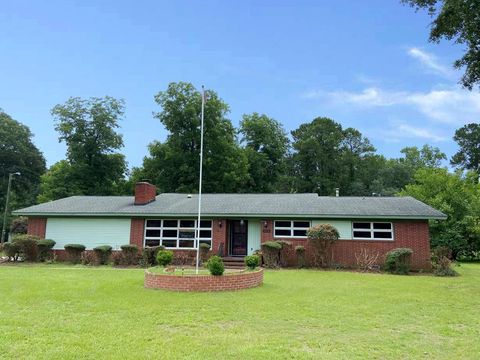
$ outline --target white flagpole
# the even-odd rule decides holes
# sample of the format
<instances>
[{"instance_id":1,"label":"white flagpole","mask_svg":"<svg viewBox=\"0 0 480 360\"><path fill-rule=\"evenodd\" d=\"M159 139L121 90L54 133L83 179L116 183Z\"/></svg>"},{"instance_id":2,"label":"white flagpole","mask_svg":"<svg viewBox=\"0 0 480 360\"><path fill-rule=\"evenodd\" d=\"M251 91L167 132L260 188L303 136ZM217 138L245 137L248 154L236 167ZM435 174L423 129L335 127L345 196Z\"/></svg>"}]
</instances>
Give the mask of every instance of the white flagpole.
<instances>
[{"instance_id":1,"label":"white flagpole","mask_svg":"<svg viewBox=\"0 0 480 360\"><path fill-rule=\"evenodd\" d=\"M201 120L200 155L199 183L198 202L198 215L196 227L196 275L199 271L199 255L200 227L201 211L202 189L202 183L203 161L203 142L204 118L205 96L205 92L203 84L202 87L202 91L201 116Z\"/></svg>"}]
</instances>

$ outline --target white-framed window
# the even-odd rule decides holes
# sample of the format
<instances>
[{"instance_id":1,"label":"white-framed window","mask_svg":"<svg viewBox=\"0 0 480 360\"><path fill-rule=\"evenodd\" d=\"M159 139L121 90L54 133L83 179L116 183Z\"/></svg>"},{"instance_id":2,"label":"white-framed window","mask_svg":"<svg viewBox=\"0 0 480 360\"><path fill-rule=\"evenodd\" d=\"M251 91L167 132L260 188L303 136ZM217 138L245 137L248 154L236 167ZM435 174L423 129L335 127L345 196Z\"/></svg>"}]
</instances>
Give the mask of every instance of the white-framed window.
<instances>
[{"instance_id":1,"label":"white-framed window","mask_svg":"<svg viewBox=\"0 0 480 360\"><path fill-rule=\"evenodd\" d=\"M274 220L274 237L279 238L307 238L307 231L311 226L311 222L307 220Z\"/></svg>"},{"instance_id":2,"label":"white-framed window","mask_svg":"<svg viewBox=\"0 0 480 360\"><path fill-rule=\"evenodd\" d=\"M195 233L197 220L187 219L147 219L145 225L144 242L145 246L157 246L161 245L170 249L195 249ZM199 238L199 242L212 245L212 220L200 220Z\"/></svg>"},{"instance_id":3,"label":"white-framed window","mask_svg":"<svg viewBox=\"0 0 480 360\"><path fill-rule=\"evenodd\" d=\"M352 229L353 239L366 240L394 240L393 224L389 222L352 222Z\"/></svg>"}]
</instances>

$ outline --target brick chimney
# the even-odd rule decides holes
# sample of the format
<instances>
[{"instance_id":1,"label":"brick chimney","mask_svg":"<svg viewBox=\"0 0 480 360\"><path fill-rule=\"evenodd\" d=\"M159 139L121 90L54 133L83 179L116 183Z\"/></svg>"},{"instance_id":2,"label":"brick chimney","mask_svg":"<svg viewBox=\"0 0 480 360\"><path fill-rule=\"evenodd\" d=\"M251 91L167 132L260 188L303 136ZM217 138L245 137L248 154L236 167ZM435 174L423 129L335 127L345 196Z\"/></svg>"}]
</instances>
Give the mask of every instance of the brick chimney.
<instances>
[{"instance_id":1,"label":"brick chimney","mask_svg":"<svg viewBox=\"0 0 480 360\"><path fill-rule=\"evenodd\" d=\"M134 205L144 205L149 203L155 201L156 193L156 187L148 182L143 181L135 184L135 200Z\"/></svg>"}]
</instances>

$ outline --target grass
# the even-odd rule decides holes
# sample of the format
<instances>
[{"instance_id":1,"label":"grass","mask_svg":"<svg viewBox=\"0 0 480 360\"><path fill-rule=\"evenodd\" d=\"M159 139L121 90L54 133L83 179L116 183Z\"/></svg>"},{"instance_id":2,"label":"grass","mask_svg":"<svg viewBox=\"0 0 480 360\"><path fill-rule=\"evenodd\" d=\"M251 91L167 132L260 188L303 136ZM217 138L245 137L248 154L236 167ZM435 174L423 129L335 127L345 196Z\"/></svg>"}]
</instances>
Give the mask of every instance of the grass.
<instances>
[{"instance_id":1,"label":"grass","mask_svg":"<svg viewBox=\"0 0 480 360\"><path fill-rule=\"evenodd\" d=\"M463 276L455 278L441 278L429 276L400 276L343 272L300 270L266 271L263 287L238 292L218 293L178 293L143 289L143 269L86 268L79 266L49 265L0 266L0 358L43 359L94 359L101 358L124 359L178 359L367 359L477 359L480 352L480 264L465 264L457 269Z\"/></svg>"}]
</instances>

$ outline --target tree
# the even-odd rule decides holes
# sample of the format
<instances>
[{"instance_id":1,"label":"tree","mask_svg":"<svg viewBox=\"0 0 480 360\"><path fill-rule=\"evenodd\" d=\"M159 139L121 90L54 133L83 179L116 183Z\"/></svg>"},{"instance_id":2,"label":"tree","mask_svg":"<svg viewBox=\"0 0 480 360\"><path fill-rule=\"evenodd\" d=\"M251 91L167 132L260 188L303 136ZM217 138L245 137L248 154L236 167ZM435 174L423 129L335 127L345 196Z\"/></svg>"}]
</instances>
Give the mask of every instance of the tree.
<instances>
[{"instance_id":1,"label":"tree","mask_svg":"<svg viewBox=\"0 0 480 360\"><path fill-rule=\"evenodd\" d=\"M240 128L239 132L242 136L241 142L244 144L249 166L250 181L248 190L254 192L262 192L266 193L278 191L278 183L281 177L285 172L285 159L288 149L289 141L285 132L281 124L275 120L263 114L254 113L250 115L244 115L240 124Z\"/></svg>"},{"instance_id":2,"label":"tree","mask_svg":"<svg viewBox=\"0 0 480 360\"><path fill-rule=\"evenodd\" d=\"M451 164L465 170L472 170L476 173L480 181L480 125L475 123L465 125L461 128L456 130L454 137L454 139L461 149L451 158Z\"/></svg>"},{"instance_id":3,"label":"tree","mask_svg":"<svg viewBox=\"0 0 480 360\"><path fill-rule=\"evenodd\" d=\"M465 67L465 72L461 80L462 85L470 90L476 85L480 85L480 27L478 26L480 15L480 2L477 0L401 0L406 3L417 9L427 9L431 17L436 16L431 26L430 41L438 43L441 39L454 40L456 43L465 45L465 53L461 58L455 61L454 66L457 68Z\"/></svg>"},{"instance_id":4,"label":"tree","mask_svg":"<svg viewBox=\"0 0 480 360\"><path fill-rule=\"evenodd\" d=\"M451 173L445 168L421 168L414 174L415 183L407 185L404 190L399 193L403 196L409 195L445 213L448 217L446 221L434 220L430 222L431 242L431 247L444 246L451 248L454 259L460 256L475 257L480 249L480 186L476 182L472 172L463 176L461 172Z\"/></svg>"},{"instance_id":5,"label":"tree","mask_svg":"<svg viewBox=\"0 0 480 360\"><path fill-rule=\"evenodd\" d=\"M180 82L169 84L167 90L159 92L155 97L157 104L163 109L155 115L161 122L169 133L165 142L155 141L149 145L150 156L144 158L143 167L134 171L135 176L149 179L157 185L161 191L176 192L197 192L198 186L200 139L200 128L201 94L189 83ZM245 189L248 179L248 165L246 155L239 146L235 134L235 130L230 121L226 117L229 111L228 105L213 91L209 90L205 107L204 130L203 187L204 192L240 192Z\"/></svg>"},{"instance_id":6,"label":"tree","mask_svg":"<svg viewBox=\"0 0 480 360\"><path fill-rule=\"evenodd\" d=\"M67 146L67 160L54 165L42 179L42 195L38 198L42 201L53 200L64 195L115 195L122 192L127 167L124 156L116 151L123 147L122 135L117 133L118 124L124 113L124 101L108 97L91 99L71 98L64 104L55 106L51 111L55 119L55 128L60 134L59 141L64 141Z\"/></svg>"},{"instance_id":7,"label":"tree","mask_svg":"<svg viewBox=\"0 0 480 360\"><path fill-rule=\"evenodd\" d=\"M300 192L316 192L321 195L332 195L335 188L339 186L339 180L341 169L340 162L342 141L344 136L341 125L328 118L319 118L314 119L311 123L302 124L298 129L292 131L293 141L292 146L294 151L293 155L296 177L296 189Z\"/></svg>"},{"instance_id":8,"label":"tree","mask_svg":"<svg viewBox=\"0 0 480 360\"><path fill-rule=\"evenodd\" d=\"M0 214L3 214L5 204L9 173L20 172L21 176L12 181L12 185L9 209L14 209L28 206L34 204L35 198L39 191L40 176L45 170L45 160L42 154L33 143L32 139L33 135L28 127L11 118L8 114L0 110ZM3 215L0 219L0 226L3 220ZM8 224L10 221L10 217L8 217Z\"/></svg>"},{"instance_id":9,"label":"tree","mask_svg":"<svg viewBox=\"0 0 480 360\"><path fill-rule=\"evenodd\" d=\"M406 147L401 150L401 153L404 154L404 158L399 159L399 161L416 170L416 169L428 167L432 168L436 167L440 167L442 161L447 159L445 153L441 152L438 147L433 147L425 143L421 149L415 146L411 147Z\"/></svg>"}]
</instances>

